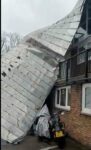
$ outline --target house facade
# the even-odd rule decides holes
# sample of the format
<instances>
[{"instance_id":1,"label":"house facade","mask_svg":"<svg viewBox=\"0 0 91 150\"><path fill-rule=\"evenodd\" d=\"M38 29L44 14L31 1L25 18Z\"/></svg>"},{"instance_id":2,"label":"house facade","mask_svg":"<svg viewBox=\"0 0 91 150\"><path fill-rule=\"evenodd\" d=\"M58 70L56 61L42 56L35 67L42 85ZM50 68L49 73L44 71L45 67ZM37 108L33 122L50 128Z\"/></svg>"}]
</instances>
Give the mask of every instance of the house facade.
<instances>
[{"instance_id":1,"label":"house facade","mask_svg":"<svg viewBox=\"0 0 91 150\"><path fill-rule=\"evenodd\" d=\"M63 118L66 125L66 130L70 135L84 144L91 145L91 108L91 86L90 82L91 76L91 22L91 0L78 0L77 4L71 12L67 16L60 20L50 26L44 28L33 32L25 36L21 42L17 47L12 50L8 52L2 57L1 64L1 107L2 105L1 114L1 138L11 143L13 143L19 140L25 136L31 127L35 119L38 112L43 105L46 99L50 106L50 109L56 108L65 111ZM55 107L53 103L53 95L55 99ZM53 87L52 94L49 94ZM56 89L54 93L54 84Z\"/></svg>"},{"instance_id":2,"label":"house facade","mask_svg":"<svg viewBox=\"0 0 91 150\"><path fill-rule=\"evenodd\" d=\"M65 60L60 62L59 65L59 72L58 79L55 85L55 108L64 111L64 115L60 116L61 120L64 121L66 130L70 136L79 142L83 144L91 147L91 0L87 0L85 4L80 23L76 33L70 46L65 55Z\"/></svg>"}]
</instances>

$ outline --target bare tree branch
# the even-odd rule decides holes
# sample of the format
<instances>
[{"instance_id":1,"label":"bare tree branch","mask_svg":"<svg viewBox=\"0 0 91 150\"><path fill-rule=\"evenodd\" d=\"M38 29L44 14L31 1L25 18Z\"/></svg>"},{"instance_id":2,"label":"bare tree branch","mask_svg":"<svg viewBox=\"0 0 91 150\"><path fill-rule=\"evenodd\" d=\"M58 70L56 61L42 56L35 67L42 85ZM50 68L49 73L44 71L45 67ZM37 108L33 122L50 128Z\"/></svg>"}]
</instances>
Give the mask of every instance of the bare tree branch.
<instances>
[{"instance_id":1,"label":"bare tree branch","mask_svg":"<svg viewBox=\"0 0 91 150\"><path fill-rule=\"evenodd\" d=\"M15 47L20 43L21 39L20 35L16 33L12 33L2 32L1 41L1 52L2 54L8 52L11 48Z\"/></svg>"}]
</instances>

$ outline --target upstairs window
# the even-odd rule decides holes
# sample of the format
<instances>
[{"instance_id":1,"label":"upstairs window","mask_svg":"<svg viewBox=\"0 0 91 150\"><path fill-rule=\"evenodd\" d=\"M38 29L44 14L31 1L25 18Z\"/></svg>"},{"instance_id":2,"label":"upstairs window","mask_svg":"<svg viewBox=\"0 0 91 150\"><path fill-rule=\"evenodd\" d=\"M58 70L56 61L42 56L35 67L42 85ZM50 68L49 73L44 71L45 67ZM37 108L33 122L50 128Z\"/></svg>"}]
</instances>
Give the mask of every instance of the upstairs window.
<instances>
[{"instance_id":1,"label":"upstairs window","mask_svg":"<svg viewBox=\"0 0 91 150\"><path fill-rule=\"evenodd\" d=\"M81 27L85 30L87 30L85 31L89 34L91 34L91 0L87 0L86 3L83 13L81 20Z\"/></svg>"},{"instance_id":2,"label":"upstairs window","mask_svg":"<svg viewBox=\"0 0 91 150\"><path fill-rule=\"evenodd\" d=\"M88 34L91 34L91 0L90 3L88 5Z\"/></svg>"},{"instance_id":3,"label":"upstairs window","mask_svg":"<svg viewBox=\"0 0 91 150\"><path fill-rule=\"evenodd\" d=\"M77 64L81 64L85 62L85 53L81 53L83 54L79 54L77 57Z\"/></svg>"},{"instance_id":4,"label":"upstairs window","mask_svg":"<svg viewBox=\"0 0 91 150\"><path fill-rule=\"evenodd\" d=\"M61 71L60 69L60 75L61 79L66 79L66 62L62 62L60 66Z\"/></svg>"},{"instance_id":5,"label":"upstairs window","mask_svg":"<svg viewBox=\"0 0 91 150\"><path fill-rule=\"evenodd\" d=\"M66 87L59 88L56 90L55 99L55 105L58 109L59 108L66 110L70 110L70 106L71 96L71 90L70 86L68 86Z\"/></svg>"},{"instance_id":6,"label":"upstairs window","mask_svg":"<svg viewBox=\"0 0 91 150\"><path fill-rule=\"evenodd\" d=\"M82 113L90 114L91 116L91 83L87 84L84 84L82 88Z\"/></svg>"},{"instance_id":7,"label":"upstairs window","mask_svg":"<svg viewBox=\"0 0 91 150\"><path fill-rule=\"evenodd\" d=\"M86 53L84 52L82 53L77 56L77 64L81 64L85 62L86 58L85 54L86 56ZM78 53L82 52L83 51L84 51L84 48L78 48Z\"/></svg>"},{"instance_id":8,"label":"upstairs window","mask_svg":"<svg viewBox=\"0 0 91 150\"><path fill-rule=\"evenodd\" d=\"M89 51L88 54L88 61L91 61L91 51Z\"/></svg>"}]
</instances>

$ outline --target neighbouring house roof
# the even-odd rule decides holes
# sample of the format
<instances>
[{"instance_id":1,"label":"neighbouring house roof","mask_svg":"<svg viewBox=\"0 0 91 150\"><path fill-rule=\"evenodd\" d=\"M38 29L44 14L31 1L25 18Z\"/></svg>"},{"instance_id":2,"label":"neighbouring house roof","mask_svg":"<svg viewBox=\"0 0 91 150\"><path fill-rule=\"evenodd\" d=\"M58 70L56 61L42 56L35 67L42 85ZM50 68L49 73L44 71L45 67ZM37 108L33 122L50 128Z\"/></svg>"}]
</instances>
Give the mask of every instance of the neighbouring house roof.
<instances>
[{"instance_id":1,"label":"neighbouring house roof","mask_svg":"<svg viewBox=\"0 0 91 150\"><path fill-rule=\"evenodd\" d=\"M56 81L58 72L57 67L59 60L64 58L61 56L64 56L75 34L80 22L81 17L84 4L84 0L79 0L76 6L70 14L63 19L59 21L51 26L41 30L32 33L24 38L23 42L18 46L5 54L2 58L1 62L2 62L1 70L2 76L1 75L2 79L1 97L2 97L1 103L2 107L1 111L1 135L2 139L12 143L13 142L19 138L26 135L26 134L30 128L39 110L42 106L45 100L50 92ZM28 42L31 41L30 43Z\"/></svg>"}]
</instances>

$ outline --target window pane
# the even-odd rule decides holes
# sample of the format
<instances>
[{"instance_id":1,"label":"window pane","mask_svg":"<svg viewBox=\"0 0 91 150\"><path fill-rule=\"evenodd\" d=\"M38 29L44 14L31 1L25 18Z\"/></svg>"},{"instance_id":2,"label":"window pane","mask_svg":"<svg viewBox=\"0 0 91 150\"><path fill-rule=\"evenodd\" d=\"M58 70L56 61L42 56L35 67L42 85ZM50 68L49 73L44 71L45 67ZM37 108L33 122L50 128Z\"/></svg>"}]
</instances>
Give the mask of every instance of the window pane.
<instances>
[{"instance_id":1,"label":"window pane","mask_svg":"<svg viewBox=\"0 0 91 150\"><path fill-rule=\"evenodd\" d=\"M87 87L85 90L85 106L86 108L90 108L91 110L91 87Z\"/></svg>"},{"instance_id":2,"label":"window pane","mask_svg":"<svg viewBox=\"0 0 91 150\"><path fill-rule=\"evenodd\" d=\"M88 17L91 18L91 8L89 8L88 11Z\"/></svg>"},{"instance_id":3,"label":"window pane","mask_svg":"<svg viewBox=\"0 0 91 150\"><path fill-rule=\"evenodd\" d=\"M71 88L68 88L68 106L71 106Z\"/></svg>"},{"instance_id":4,"label":"window pane","mask_svg":"<svg viewBox=\"0 0 91 150\"><path fill-rule=\"evenodd\" d=\"M61 89L61 99L60 104L61 106L65 106L66 104L66 89Z\"/></svg>"},{"instance_id":5,"label":"window pane","mask_svg":"<svg viewBox=\"0 0 91 150\"><path fill-rule=\"evenodd\" d=\"M65 62L61 64L61 79L66 79L66 63Z\"/></svg>"},{"instance_id":6,"label":"window pane","mask_svg":"<svg viewBox=\"0 0 91 150\"><path fill-rule=\"evenodd\" d=\"M83 14L81 20L81 26L85 31L86 29L86 8L84 8Z\"/></svg>"},{"instance_id":7,"label":"window pane","mask_svg":"<svg viewBox=\"0 0 91 150\"><path fill-rule=\"evenodd\" d=\"M60 93L58 89L57 91L57 104L59 104L59 93Z\"/></svg>"},{"instance_id":8,"label":"window pane","mask_svg":"<svg viewBox=\"0 0 91 150\"><path fill-rule=\"evenodd\" d=\"M91 60L91 51L89 51L88 54L88 60Z\"/></svg>"},{"instance_id":9,"label":"window pane","mask_svg":"<svg viewBox=\"0 0 91 150\"><path fill-rule=\"evenodd\" d=\"M71 68L70 61L68 61L68 78L70 78Z\"/></svg>"},{"instance_id":10,"label":"window pane","mask_svg":"<svg viewBox=\"0 0 91 150\"><path fill-rule=\"evenodd\" d=\"M85 53L83 53L77 56L77 64L80 64L85 62Z\"/></svg>"},{"instance_id":11,"label":"window pane","mask_svg":"<svg viewBox=\"0 0 91 150\"><path fill-rule=\"evenodd\" d=\"M88 24L88 34L91 34L91 19L89 19Z\"/></svg>"}]
</instances>

